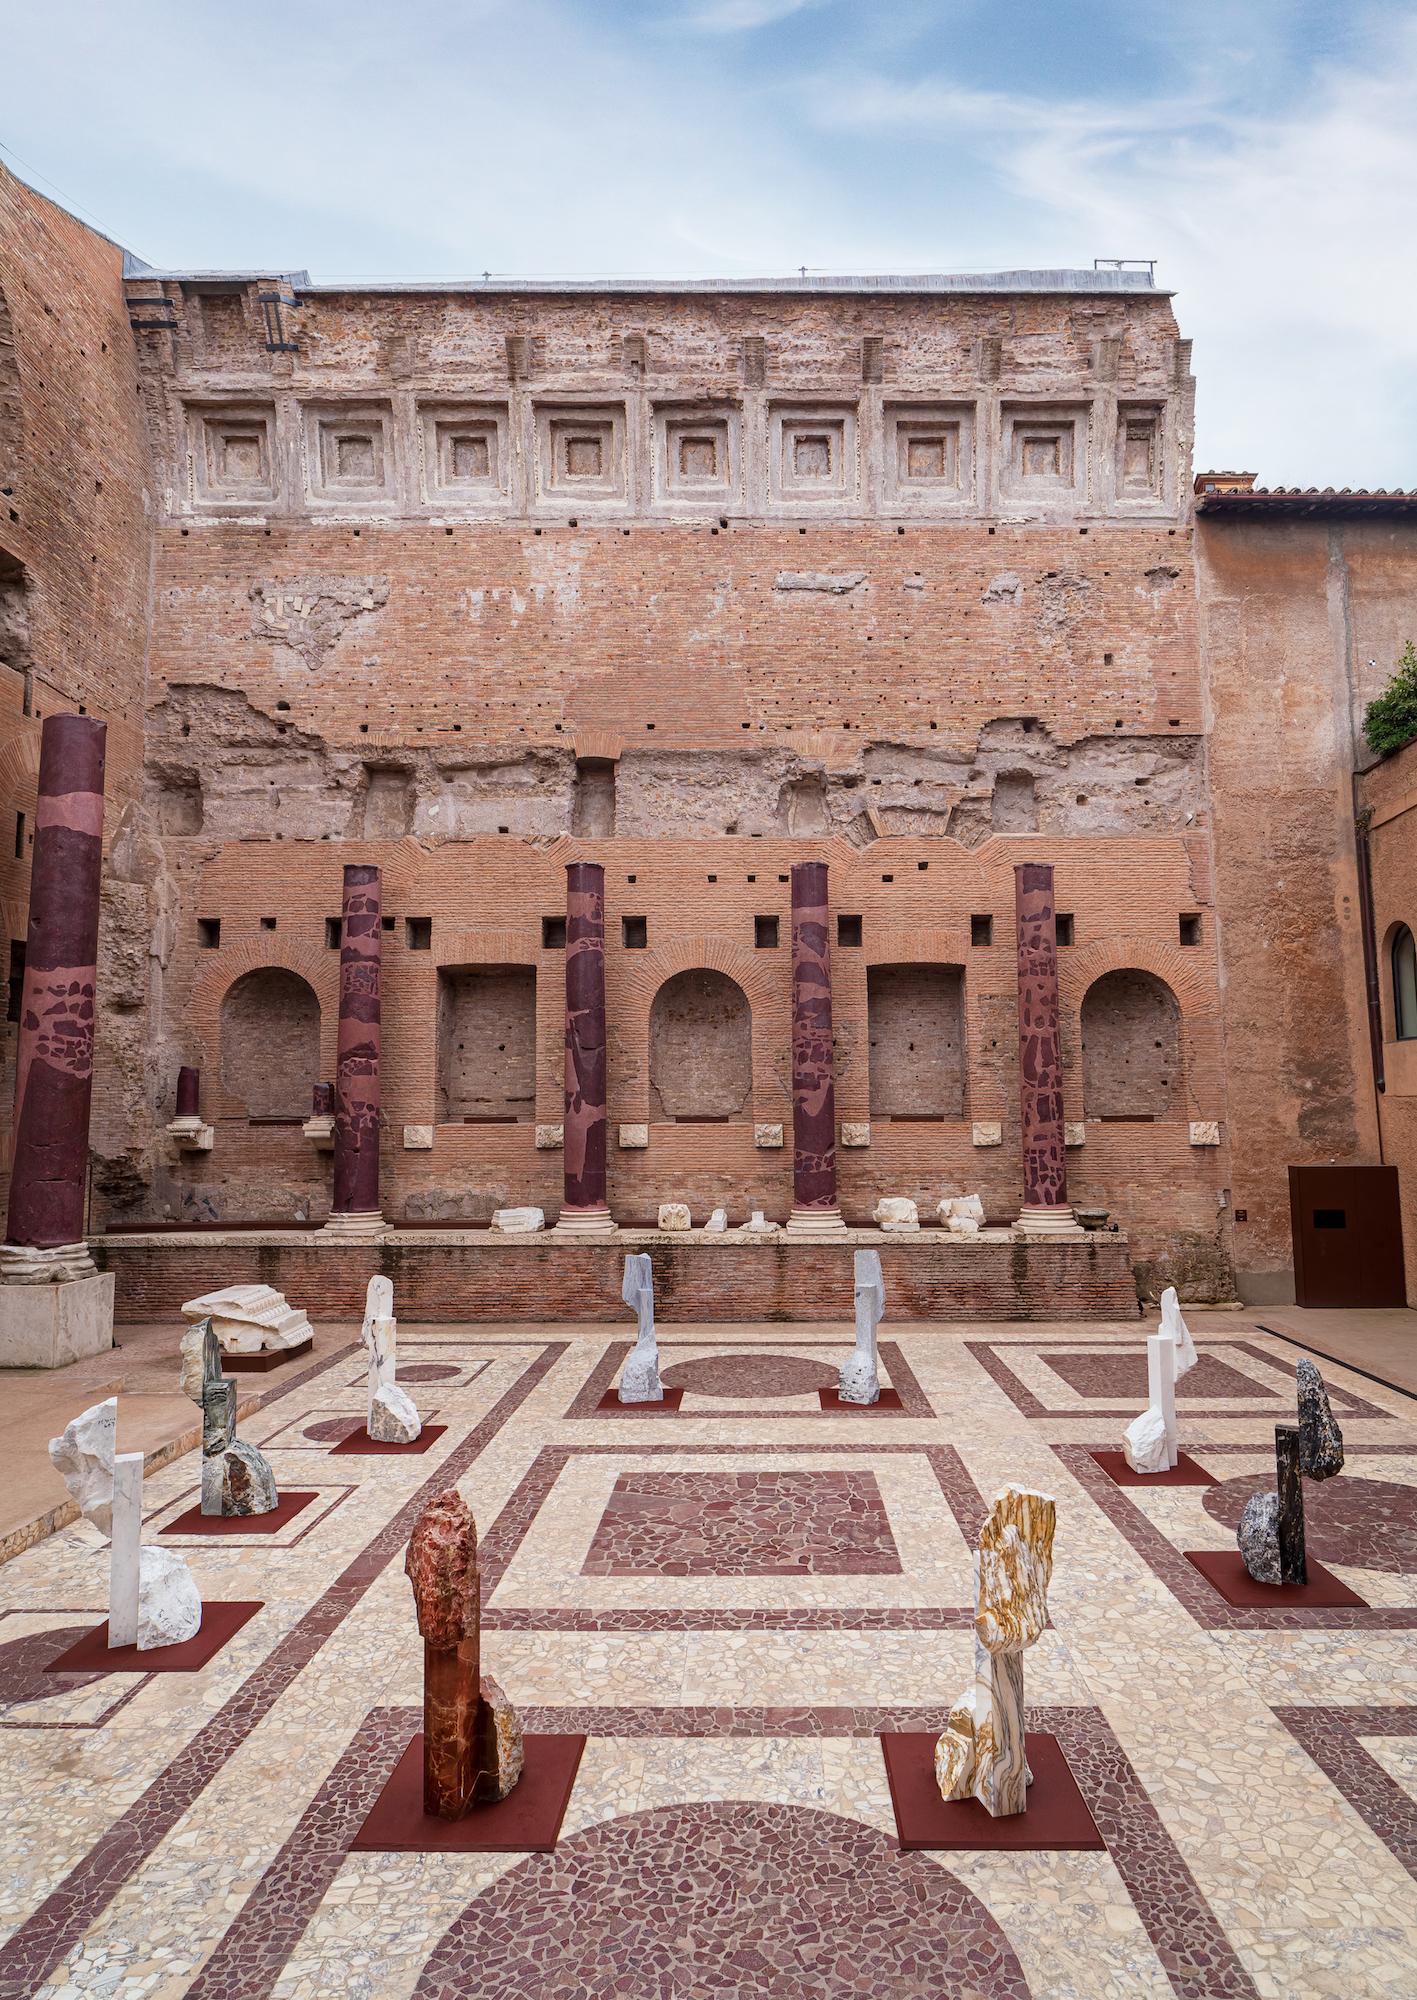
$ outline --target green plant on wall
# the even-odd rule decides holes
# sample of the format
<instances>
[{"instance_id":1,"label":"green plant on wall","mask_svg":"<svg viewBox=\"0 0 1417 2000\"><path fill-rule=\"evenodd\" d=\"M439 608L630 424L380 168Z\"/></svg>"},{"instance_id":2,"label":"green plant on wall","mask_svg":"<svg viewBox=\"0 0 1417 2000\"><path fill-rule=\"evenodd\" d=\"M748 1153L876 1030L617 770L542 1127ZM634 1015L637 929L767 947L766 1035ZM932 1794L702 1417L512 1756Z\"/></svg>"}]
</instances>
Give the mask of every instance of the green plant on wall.
<instances>
[{"instance_id":1,"label":"green plant on wall","mask_svg":"<svg viewBox=\"0 0 1417 2000\"><path fill-rule=\"evenodd\" d=\"M1381 756L1391 754L1417 739L1417 648L1410 639L1405 647L1395 673L1385 690L1367 705L1364 718L1364 730L1371 748Z\"/></svg>"}]
</instances>

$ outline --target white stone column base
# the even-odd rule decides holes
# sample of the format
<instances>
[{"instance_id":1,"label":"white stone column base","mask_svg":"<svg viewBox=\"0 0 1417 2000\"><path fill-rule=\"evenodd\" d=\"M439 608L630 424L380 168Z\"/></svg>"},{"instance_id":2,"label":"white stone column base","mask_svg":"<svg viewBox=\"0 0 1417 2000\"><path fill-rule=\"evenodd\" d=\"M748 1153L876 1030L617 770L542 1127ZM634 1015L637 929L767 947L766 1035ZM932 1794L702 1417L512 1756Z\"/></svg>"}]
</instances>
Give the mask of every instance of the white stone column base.
<instances>
[{"instance_id":1,"label":"white stone column base","mask_svg":"<svg viewBox=\"0 0 1417 2000\"><path fill-rule=\"evenodd\" d=\"M63 1283L98 1275L86 1242L44 1248L6 1243L0 1245L0 1284L10 1285L31 1284L39 1285Z\"/></svg>"},{"instance_id":2,"label":"white stone column base","mask_svg":"<svg viewBox=\"0 0 1417 2000\"><path fill-rule=\"evenodd\" d=\"M845 1225L839 1207L829 1209L793 1207L785 1227L785 1234L796 1237L835 1235L845 1233Z\"/></svg>"},{"instance_id":3,"label":"white stone column base","mask_svg":"<svg viewBox=\"0 0 1417 2000\"><path fill-rule=\"evenodd\" d=\"M1078 1222L1070 1204L1055 1206L1023 1207L1015 1225L1015 1232L1026 1237L1041 1238L1077 1237L1085 1234Z\"/></svg>"},{"instance_id":4,"label":"white stone column base","mask_svg":"<svg viewBox=\"0 0 1417 2000\"><path fill-rule=\"evenodd\" d=\"M351 1244L376 1242L386 1234L387 1225L380 1211L332 1213L319 1232L322 1237L335 1239Z\"/></svg>"},{"instance_id":5,"label":"white stone column base","mask_svg":"<svg viewBox=\"0 0 1417 2000\"><path fill-rule=\"evenodd\" d=\"M610 1211L606 1208L589 1210L562 1210L557 1222L549 1233L559 1237L602 1238L617 1235L617 1229Z\"/></svg>"}]
</instances>

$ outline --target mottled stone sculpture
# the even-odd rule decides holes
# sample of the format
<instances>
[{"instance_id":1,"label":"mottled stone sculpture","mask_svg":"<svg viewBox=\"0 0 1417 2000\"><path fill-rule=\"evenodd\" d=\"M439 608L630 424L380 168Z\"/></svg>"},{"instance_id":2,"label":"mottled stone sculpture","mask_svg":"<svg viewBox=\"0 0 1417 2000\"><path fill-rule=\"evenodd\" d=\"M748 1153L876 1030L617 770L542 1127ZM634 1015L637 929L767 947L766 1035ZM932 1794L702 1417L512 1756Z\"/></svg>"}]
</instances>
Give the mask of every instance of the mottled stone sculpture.
<instances>
[{"instance_id":1,"label":"mottled stone sculpture","mask_svg":"<svg viewBox=\"0 0 1417 2000\"><path fill-rule=\"evenodd\" d=\"M351 864L344 867L336 1086L334 1163L330 1231L355 1240L382 1232L379 1182L382 934L380 870L370 864Z\"/></svg>"},{"instance_id":2,"label":"mottled stone sculpture","mask_svg":"<svg viewBox=\"0 0 1417 2000\"><path fill-rule=\"evenodd\" d=\"M95 1275L85 1240L85 1202L94 1030L103 817L106 725L88 716L52 713L43 721L30 881L28 931L17 1035L13 1133L6 1238L0 1249L0 1283L47 1283Z\"/></svg>"},{"instance_id":3,"label":"mottled stone sculpture","mask_svg":"<svg viewBox=\"0 0 1417 2000\"><path fill-rule=\"evenodd\" d=\"M406 1443L415 1442L422 1432L421 1418L410 1396L397 1384L397 1323L393 1315L393 1290L391 1280L378 1273L368 1283L362 1337L369 1360L367 1432L375 1442Z\"/></svg>"},{"instance_id":4,"label":"mottled stone sculpture","mask_svg":"<svg viewBox=\"0 0 1417 2000\"><path fill-rule=\"evenodd\" d=\"M1178 1433L1175 1406L1175 1381L1196 1364L1196 1349L1180 1310L1175 1287L1167 1287L1162 1295L1160 1331L1148 1338L1148 1407L1124 1432L1124 1450L1127 1464L1138 1473L1159 1473L1175 1467L1179 1456Z\"/></svg>"},{"instance_id":5,"label":"mottled stone sculpture","mask_svg":"<svg viewBox=\"0 0 1417 2000\"><path fill-rule=\"evenodd\" d=\"M1303 1584L1308 1580L1302 1478L1326 1479L1342 1470L1344 1459L1342 1436L1332 1412L1320 1372L1312 1361L1303 1356L1295 1366L1299 1424L1275 1426L1276 1489L1253 1495L1244 1508L1237 1531L1237 1543L1247 1571L1255 1581L1273 1584Z\"/></svg>"},{"instance_id":6,"label":"mottled stone sculpture","mask_svg":"<svg viewBox=\"0 0 1417 2000\"><path fill-rule=\"evenodd\" d=\"M637 1253L625 1257L622 1291L623 1302L638 1315L638 1333L635 1347L625 1361L618 1389L618 1400L625 1404L663 1402L663 1390L659 1373L657 1344L655 1330L652 1266L649 1254Z\"/></svg>"},{"instance_id":7,"label":"mottled stone sculpture","mask_svg":"<svg viewBox=\"0 0 1417 2000\"><path fill-rule=\"evenodd\" d=\"M201 1405L203 1416L201 1511L205 1516L245 1516L271 1512L280 1504L273 1469L260 1451L236 1437L237 1383L222 1375L222 1350L210 1318L187 1331L181 1343L181 1388Z\"/></svg>"},{"instance_id":8,"label":"mottled stone sculpture","mask_svg":"<svg viewBox=\"0 0 1417 2000\"><path fill-rule=\"evenodd\" d=\"M1053 1498L1010 1485L997 1494L989 1517L981 1530L975 1561L975 1671L973 1684L951 1710L949 1724L936 1745L936 1777L942 1797L948 1801L974 1796L994 1818L1023 1812L1029 1775L1026 1762L1022 1654L1045 1629L1057 1507Z\"/></svg>"},{"instance_id":9,"label":"mottled stone sculpture","mask_svg":"<svg viewBox=\"0 0 1417 2000\"><path fill-rule=\"evenodd\" d=\"M61 1437L49 1440L49 1456L83 1515L110 1540L110 1601L107 1637L110 1648L134 1645L141 1651L184 1642L201 1628L201 1599L187 1565L174 1551L141 1546L143 1455L116 1453L117 1398L109 1398L70 1421Z\"/></svg>"},{"instance_id":10,"label":"mottled stone sculpture","mask_svg":"<svg viewBox=\"0 0 1417 2000\"><path fill-rule=\"evenodd\" d=\"M564 1199L557 1225L557 1233L605 1234L613 1227L606 1199L607 1126L607 1040L604 971L604 869L598 864L578 861L567 866L565 989L565 1110L563 1130Z\"/></svg>"},{"instance_id":11,"label":"mottled stone sculpture","mask_svg":"<svg viewBox=\"0 0 1417 2000\"><path fill-rule=\"evenodd\" d=\"M879 1252L872 1250L856 1250L854 1260L856 1340L852 1354L839 1371L838 1397L842 1402L870 1406L879 1400L880 1391L877 1369L877 1330L884 1313L885 1297Z\"/></svg>"},{"instance_id":12,"label":"mottled stone sculpture","mask_svg":"<svg viewBox=\"0 0 1417 2000\"><path fill-rule=\"evenodd\" d=\"M1027 1234L1051 1235L1077 1227L1068 1199L1066 1178L1053 868L1039 862L1015 866L1018 984L1019 1082L1025 1196L1017 1226Z\"/></svg>"},{"instance_id":13,"label":"mottled stone sculpture","mask_svg":"<svg viewBox=\"0 0 1417 2000\"><path fill-rule=\"evenodd\" d=\"M793 1205L787 1226L790 1233L840 1232L844 1226L837 1202L833 1032L827 865L819 862L795 863L791 869L793 1181Z\"/></svg>"},{"instance_id":14,"label":"mottled stone sculpture","mask_svg":"<svg viewBox=\"0 0 1417 2000\"><path fill-rule=\"evenodd\" d=\"M424 1809L427 1814L451 1821L464 1817L474 1804L506 1798L519 1779L523 1763L522 1733L515 1713L496 1681L480 1675L480 1584L475 1523L464 1499L454 1490L445 1491L427 1504L413 1529L404 1566L412 1585L419 1629L425 1648L424 1719Z\"/></svg>"}]
</instances>

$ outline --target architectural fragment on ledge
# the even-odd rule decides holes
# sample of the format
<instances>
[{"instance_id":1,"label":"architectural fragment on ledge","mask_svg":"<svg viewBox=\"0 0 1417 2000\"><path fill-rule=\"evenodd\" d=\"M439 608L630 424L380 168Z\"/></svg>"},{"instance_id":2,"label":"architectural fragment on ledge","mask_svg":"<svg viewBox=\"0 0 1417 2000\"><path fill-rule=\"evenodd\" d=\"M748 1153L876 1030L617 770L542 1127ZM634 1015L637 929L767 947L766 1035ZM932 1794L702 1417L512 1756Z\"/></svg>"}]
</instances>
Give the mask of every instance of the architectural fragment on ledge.
<instances>
[{"instance_id":1,"label":"architectural fragment on ledge","mask_svg":"<svg viewBox=\"0 0 1417 2000\"><path fill-rule=\"evenodd\" d=\"M332 1083L323 1082L313 1085L311 1116L304 1121L302 1129L304 1137L321 1152L333 1152L335 1143L335 1087Z\"/></svg>"},{"instance_id":2,"label":"architectural fragment on ledge","mask_svg":"<svg viewBox=\"0 0 1417 2000\"><path fill-rule=\"evenodd\" d=\"M206 1152L212 1150L214 1141L213 1128L202 1121L199 1108L200 1088L200 1072L196 1067L182 1066L178 1075L175 1115L166 1128L178 1151Z\"/></svg>"}]
</instances>

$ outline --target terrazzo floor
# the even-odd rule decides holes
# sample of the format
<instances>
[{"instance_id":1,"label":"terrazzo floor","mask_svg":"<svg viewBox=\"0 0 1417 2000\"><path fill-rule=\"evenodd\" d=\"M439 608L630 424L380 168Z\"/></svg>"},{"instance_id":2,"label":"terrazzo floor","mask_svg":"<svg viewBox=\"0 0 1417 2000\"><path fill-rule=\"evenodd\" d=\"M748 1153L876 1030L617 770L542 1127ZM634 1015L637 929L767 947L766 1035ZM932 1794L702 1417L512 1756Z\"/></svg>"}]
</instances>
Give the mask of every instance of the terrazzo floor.
<instances>
[{"instance_id":1,"label":"terrazzo floor","mask_svg":"<svg viewBox=\"0 0 1417 2000\"><path fill-rule=\"evenodd\" d=\"M1417 1994L1417 1401L1321 1361L1348 1450L1344 1474L1307 1492L1310 1551L1361 1597L1358 1606L1228 1605L1185 1554L1231 1547L1240 1506L1271 1469L1273 1424L1294 1419L1293 1346L1230 1313L1193 1320L1203 1360L1178 1390L1182 1445L1218 1484L1123 1488L1097 1463L1144 1398L1144 1325L885 1326L881 1371L897 1396L877 1413L836 1408L829 1397L850 1325L662 1328L661 1361L679 1407L629 1418L599 1410L633 1328L401 1326L400 1376L440 1435L422 1455L333 1455L362 1417L364 1372L355 1333L272 1380L240 1431L269 1454L282 1487L315 1495L273 1533L209 1537L172 1530L198 1494L192 1455L149 1475L146 1534L183 1551L207 1600L259 1600L262 1608L196 1673L52 1675L45 1668L105 1615L106 1544L80 1521L0 1567L0 1994L453 2000L718 2000L744 1994L779 2000L1126 2000ZM1008 1479L1059 1499L1050 1628L1025 1661L1030 1728L1056 1736L1106 1851L902 1853L878 1737L938 1729L970 1673L970 1547L990 1496ZM557 1847L547 1854L354 1851L353 1839L421 1721L421 1656L402 1553L423 1502L455 1483L478 1518L484 1563L483 1658L533 1731L588 1737Z\"/></svg>"}]
</instances>

